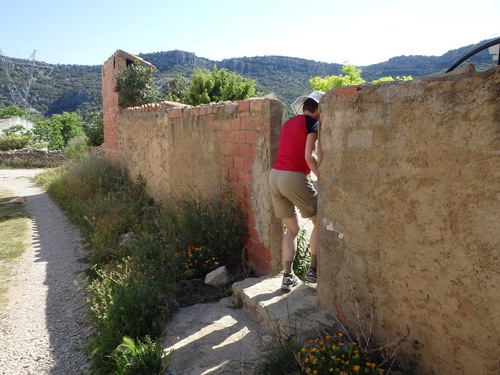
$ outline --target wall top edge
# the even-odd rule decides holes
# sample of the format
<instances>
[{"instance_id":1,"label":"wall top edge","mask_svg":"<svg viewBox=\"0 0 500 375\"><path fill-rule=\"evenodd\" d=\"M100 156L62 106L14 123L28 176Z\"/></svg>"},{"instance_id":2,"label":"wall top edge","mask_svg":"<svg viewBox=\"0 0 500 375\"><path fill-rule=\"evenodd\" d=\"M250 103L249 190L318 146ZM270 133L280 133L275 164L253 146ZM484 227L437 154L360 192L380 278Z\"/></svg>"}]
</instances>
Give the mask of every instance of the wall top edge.
<instances>
[{"instance_id":1,"label":"wall top edge","mask_svg":"<svg viewBox=\"0 0 500 375\"><path fill-rule=\"evenodd\" d=\"M167 101L163 101L154 103L150 103L139 106L129 107L120 109L120 112L125 112L133 111L135 112L140 111L144 112L156 110L163 110L168 111L178 109L184 110L187 109L210 108L222 108L228 106L238 106L238 103L243 102L250 102L248 103L263 101L273 101L280 102L275 96L265 95L266 96L255 98L250 98L242 100L234 101L227 101L213 102L196 106L194 106L177 102Z\"/></svg>"}]
</instances>

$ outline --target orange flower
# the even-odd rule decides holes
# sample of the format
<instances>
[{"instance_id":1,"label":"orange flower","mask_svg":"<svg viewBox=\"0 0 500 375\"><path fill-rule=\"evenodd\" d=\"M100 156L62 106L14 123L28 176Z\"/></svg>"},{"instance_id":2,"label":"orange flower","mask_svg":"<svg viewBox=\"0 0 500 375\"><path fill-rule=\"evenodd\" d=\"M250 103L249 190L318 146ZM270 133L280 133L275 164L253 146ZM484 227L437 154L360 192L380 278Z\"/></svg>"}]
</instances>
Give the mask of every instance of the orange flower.
<instances>
[{"instance_id":1,"label":"orange flower","mask_svg":"<svg viewBox=\"0 0 500 375\"><path fill-rule=\"evenodd\" d=\"M359 371L360 370L360 366L356 365L354 365L353 368L354 371Z\"/></svg>"}]
</instances>

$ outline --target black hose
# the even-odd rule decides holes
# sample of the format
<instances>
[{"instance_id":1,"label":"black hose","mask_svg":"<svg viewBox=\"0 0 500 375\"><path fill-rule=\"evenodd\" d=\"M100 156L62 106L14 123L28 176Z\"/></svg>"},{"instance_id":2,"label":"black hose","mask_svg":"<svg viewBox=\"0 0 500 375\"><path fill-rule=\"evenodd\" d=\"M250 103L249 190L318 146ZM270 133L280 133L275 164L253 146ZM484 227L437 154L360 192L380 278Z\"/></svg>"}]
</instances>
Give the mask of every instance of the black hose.
<instances>
[{"instance_id":1,"label":"black hose","mask_svg":"<svg viewBox=\"0 0 500 375\"><path fill-rule=\"evenodd\" d=\"M452 71L463 62L468 59L468 58L485 49L497 44L500 44L500 38L497 38L475 49L460 59L448 69L445 73L451 72ZM498 65L500 65L500 57L499 60Z\"/></svg>"}]
</instances>

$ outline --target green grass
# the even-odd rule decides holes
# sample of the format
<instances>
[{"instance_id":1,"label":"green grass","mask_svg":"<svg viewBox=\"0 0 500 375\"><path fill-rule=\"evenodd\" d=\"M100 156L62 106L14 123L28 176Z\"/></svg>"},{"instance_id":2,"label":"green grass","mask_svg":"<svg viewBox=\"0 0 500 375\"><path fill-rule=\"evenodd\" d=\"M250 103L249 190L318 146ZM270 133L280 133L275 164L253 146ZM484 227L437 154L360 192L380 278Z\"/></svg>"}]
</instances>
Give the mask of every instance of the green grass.
<instances>
[{"instance_id":1,"label":"green grass","mask_svg":"<svg viewBox=\"0 0 500 375\"><path fill-rule=\"evenodd\" d=\"M0 287L0 311L4 310L7 302L6 295L8 288L9 280L12 276L12 266L17 262L19 258L29 246L28 237L29 224L30 220L25 211L24 205L20 203L1 204L7 202L13 198L12 194L6 191L0 191Z\"/></svg>"}]
</instances>

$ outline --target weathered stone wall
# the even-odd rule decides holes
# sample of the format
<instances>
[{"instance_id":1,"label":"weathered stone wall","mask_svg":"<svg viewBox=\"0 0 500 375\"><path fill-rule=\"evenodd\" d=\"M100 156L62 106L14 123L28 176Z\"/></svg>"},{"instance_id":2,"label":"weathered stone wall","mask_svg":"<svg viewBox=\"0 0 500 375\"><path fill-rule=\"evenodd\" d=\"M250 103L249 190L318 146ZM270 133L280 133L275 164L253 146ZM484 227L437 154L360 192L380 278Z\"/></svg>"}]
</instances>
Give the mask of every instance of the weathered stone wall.
<instances>
[{"instance_id":1,"label":"weathered stone wall","mask_svg":"<svg viewBox=\"0 0 500 375\"><path fill-rule=\"evenodd\" d=\"M412 344L416 339L420 344L419 374L500 374L500 66L484 72L442 76L412 81L340 89L327 92L321 104L323 122L320 130L319 237L319 263L318 300L351 328L358 329L361 320L366 328L372 322L374 338L382 345L411 330L403 350L408 359L413 353Z\"/></svg>"},{"instance_id":2,"label":"weathered stone wall","mask_svg":"<svg viewBox=\"0 0 500 375\"><path fill-rule=\"evenodd\" d=\"M260 98L236 102L215 103L194 107L165 102L158 104L129 108L119 113L119 160L121 165L126 166L132 176L143 176L146 182L148 194L159 201L178 194L204 198L209 198L223 194L226 184L230 187L245 210L250 238L246 247L249 262L257 273L265 274L279 268L281 263L281 224L270 214L272 207L268 184L268 175L273 155L277 152L280 128L283 121L284 107L277 99Z\"/></svg>"},{"instance_id":3,"label":"weathered stone wall","mask_svg":"<svg viewBox=\"0 0 500 375\"><path fill-rule=\"evenodd\" d=\"M15 165L23 166L26 165L36 166L40 165L51 166L58 166L64 164L67 160L66 156L64 155L62 151L57 151L45 150L30 148L6 151L0 151L0 164Z\"/></svg>"}]
</instances>

